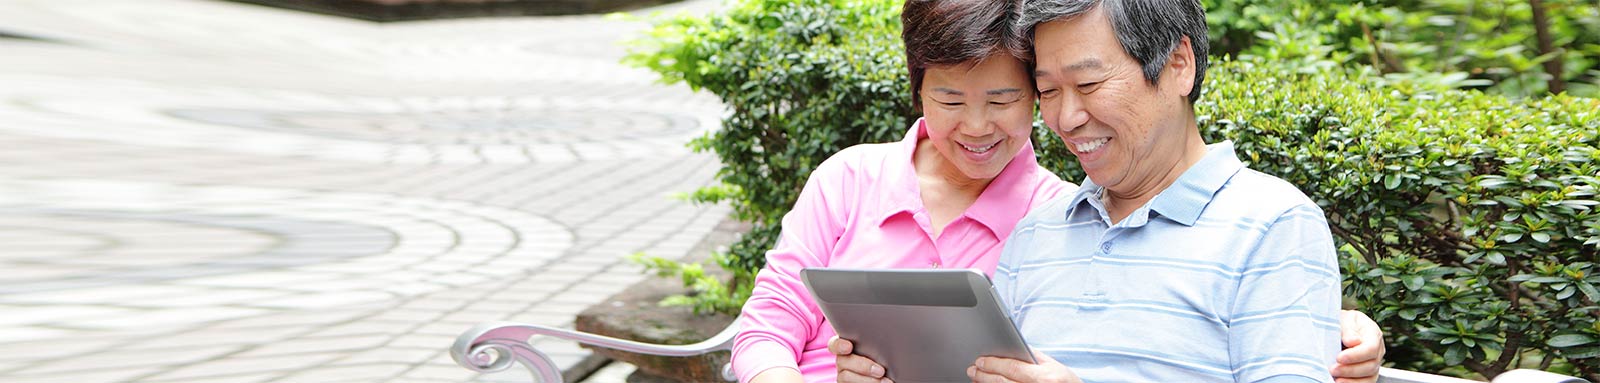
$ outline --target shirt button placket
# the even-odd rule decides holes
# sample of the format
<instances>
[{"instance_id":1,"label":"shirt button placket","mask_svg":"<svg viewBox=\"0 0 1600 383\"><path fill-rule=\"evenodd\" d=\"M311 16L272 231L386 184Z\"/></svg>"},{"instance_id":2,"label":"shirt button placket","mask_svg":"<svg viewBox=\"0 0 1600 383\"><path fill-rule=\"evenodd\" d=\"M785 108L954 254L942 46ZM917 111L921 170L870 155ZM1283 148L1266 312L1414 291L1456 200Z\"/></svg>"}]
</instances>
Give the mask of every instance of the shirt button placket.
<instances>
[{"instance_id":1,"label":"shirt button placket","mask_svg":"<svg viewBox=\"0 0 1600 383\"><path fill-rule=\"evenodd\" d=\"M1109 239L1103 239L1098 252L1092 255L1089 266L1090 270L1088 277L1088 285L1083 295L1086 302L1101 304L1105 303L1107 300L1105 291L1101 283L1100 275L1102 274L1100 268L1102 267L1097 260L1103 256L1108 256L1112 248L1112 241ZM1090 306L1092 310L1097 310L1103 308L1102 306ZM1107 238L1111 237L1109 232L1103 237Z\"/></svg>"}]
</instances>

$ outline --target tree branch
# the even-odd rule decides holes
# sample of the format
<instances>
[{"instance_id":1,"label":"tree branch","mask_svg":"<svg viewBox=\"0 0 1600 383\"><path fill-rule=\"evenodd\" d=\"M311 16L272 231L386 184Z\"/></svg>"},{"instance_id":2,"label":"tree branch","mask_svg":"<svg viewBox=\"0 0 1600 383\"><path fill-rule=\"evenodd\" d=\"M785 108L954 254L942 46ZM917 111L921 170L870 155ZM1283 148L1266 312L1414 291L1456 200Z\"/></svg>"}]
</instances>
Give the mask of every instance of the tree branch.
<instances>
[{"instance_id":1,"label":"tree branch","mask_svg":"<svg viewBox=\"0 0 1600 383\"><path fill-rule=\"evenodd\" d=\"M1550 93L1555 94L1563 92L1565 88L1563 77L1563 66L1561 54L1553 45L1553 39L1551 35L1548 17L1543 0L1530 0L1533 20L1539 52L1542 55L1554 53L1552 57L1544 63L1545 70L1550 76L1548 83L1548 89Z\"/></svg>"}]
</instances>

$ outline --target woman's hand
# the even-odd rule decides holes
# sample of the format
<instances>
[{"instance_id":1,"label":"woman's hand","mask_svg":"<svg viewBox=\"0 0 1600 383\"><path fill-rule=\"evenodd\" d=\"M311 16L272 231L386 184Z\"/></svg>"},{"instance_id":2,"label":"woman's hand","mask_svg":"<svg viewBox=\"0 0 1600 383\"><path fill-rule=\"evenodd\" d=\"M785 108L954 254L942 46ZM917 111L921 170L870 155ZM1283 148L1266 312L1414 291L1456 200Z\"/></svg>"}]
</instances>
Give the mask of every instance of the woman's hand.
<instances>
[{"instance_id":1,"label":"woman's hand","mask_svg":"<svg viewBox=\"0 0 1600 383\"><path fill-rule=\"evenodd\" d=\"M836 355L837 382L842 383L892 383L892 380L885 378L886 371L883 367L866 357L853 354L853 342L835 336L829 340L828 347L829 351Z\"/></svg>"},{"instance_id":2,"label":"woman's hand","mask_svg":"<svg viewBox=\"0 0 1600 383\"><path fill-rule=\"evenodd\" d=\"M1346 310L1341 313L1341 343L1346 348L1337 355L1336 365L1330 370L1337 383L1377 383L1379 368L1386 350L1383 339L1383 334L1377 323L1365 314L1358 311Z\"/></svg>"},{"instance_id":3,"label":"woman's hand","mask_svg":"<svg viewBox=\"0 0 1600 383\"><path fill-rule=\"evenodd\" d=\"M1022 383L1026 382L1055 383L1082 383L1082 380L1066 367L1052 358L1035 350L1033 354L1037 364L1014 359L995 357L980 357L967 371L969 377L976 383L1009 383L1013 382Z\"/></svg>"}]
</instances>

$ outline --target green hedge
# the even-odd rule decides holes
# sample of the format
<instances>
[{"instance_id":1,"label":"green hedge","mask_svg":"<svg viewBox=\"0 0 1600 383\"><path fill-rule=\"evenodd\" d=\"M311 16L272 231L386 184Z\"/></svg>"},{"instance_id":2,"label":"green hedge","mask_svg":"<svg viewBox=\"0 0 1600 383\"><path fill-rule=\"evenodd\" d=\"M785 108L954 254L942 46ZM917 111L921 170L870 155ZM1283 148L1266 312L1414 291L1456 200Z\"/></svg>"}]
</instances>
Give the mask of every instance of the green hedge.
<instances>
[{"instance_id":1,"label":"green hedge","mask_svg":"<svg viewBox=\"0 0 1600 383\"><path fill-rule=\"evenodd\" d=\"M1589 0L1542 0L1552 52L1541 52L1531 0L1373 0L1349 1L1311 0L1202 0L1206 7L1214 55L1253 55L1271 58L1298 57L1320 50L1340 56L1333 61L1365 63L1393 77L1437 79L1436 74L1449 72L1451 84L1514 97L1539 96L1549 92L1546 62L1558 63L1566 92L1585 97L1600 97L1600 3Z\"/></svg>"},{"instance_id":2,"label":"green hedge","mask_svg":"<svg viewBox=\"0 0 1600 383\"><path fill-rule=\"evenodd\" d=\"M1520 103L1482 93L1408 88L1402 84L1380 87L1360 74L1342 70L1305 75L1253 62L1222 63L1210 74L1211 86L1198 105L1202 129L1211 141L1231 138L1250 167L1285 179L1298 186L1322 206L1341 245L1345 295L1380 322L1390 338L1392 363L1403 368L1492 376L1511 368L1545 366L1595 379L1600 376L1600 336L1596 262L1600 257L1600 217L1595 210L1600 166L1600 100L1560 96Z\"/></svg>"},{"instance_id":3,"label":"green hedge","mask_svg":"<svg viewBox=\"0 0 1600 383\"><path fill-rule=\"evenodd\" d=\"M692 149L717 153L724 165L717 175L723 185L700 190L689 197L698 202L728 202L737 218L754 225L727 253L712 257L735 276L731 287L702 274L685 276L686 283L703 293L689 300L674 300L694 305L696 310L736 313L748 295L751 273L764 265L764 253L777 238L781 218L793 204L811 171L832 153L856 143L892 141L900 137L914 113L910 106L899 40L899 8L894 1L803 1L744 1L729 4L726 11L707 18L680 16L660 23L640 41L626 62L659 72L666 82L683 81L693 88L719 96L728 109L722 128L690 143ZM677 272L670 264L657 259L644 262L668 275Z\"/></svg>"},{"instance_id":4,"label":"green hedge","mask_svg":"<svg viewBox=\"0 0 1600 383\"><path fill-rule=\"evenodd\" d=\"M1384 325L1391 349L1388 359L1398 367L1466 376L1491 375L1514 367L1541 367L1600 380L1600 341L1595 270L1600 242L1600 220L1594 211L1600 156L1600 101L1560 95L1526 102L1444 87L1437 81L1379 80L1368 67L1345 67L1312 56L1309 62L1266 64L1264 59L1223 61L1213 69L1197 109L1202 131L1211 142L1231 138L1250 167L1296 183L1325 209L1341 248L1346 296ZM778 222L796 198L810 171L833 152L856 143L895 141L913 118L898 35L898 2L826 0L778 1L746 0L708 17L678 17L658 24L638 45L628 61L721 97L729 109L723 128L693 142L695 150L715 152L722 159L721 185L694 193L693 200L730 203L739 218L754 223L756 229L715 260L736 274L732 286L660 259L645 262L669 274L680 274L702 294L674 301L704 310L736 311L748 293L750 273L759 268L776 234ZM1041 163L1071 181L1084 178L1074 159L1047 129L1034 130Z\"/></svg>"}]
</instances>

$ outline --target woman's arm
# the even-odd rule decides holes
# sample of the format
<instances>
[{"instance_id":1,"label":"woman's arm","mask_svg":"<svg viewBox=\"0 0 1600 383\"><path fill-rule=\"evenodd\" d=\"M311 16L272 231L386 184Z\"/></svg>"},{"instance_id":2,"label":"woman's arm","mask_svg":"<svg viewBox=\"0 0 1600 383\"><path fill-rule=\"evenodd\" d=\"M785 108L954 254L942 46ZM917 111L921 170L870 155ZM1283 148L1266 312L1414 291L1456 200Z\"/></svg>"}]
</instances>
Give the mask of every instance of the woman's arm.
<instances>
[{"instance_id":1,"label":"woman's arm","mask_svg":"<svg viewBox=\"0 0 1600 383\"><path fill-rule=\"evenodd\" d=\"M799 366L806 344L816 338L824 316L799 277L802 268L825 266L845 228L854 191L847 156L837 155L823 163L812 173L793 208L783 219L779 242L767 254L767 265L757 274L752 295L743 307L738 322L741 329L735 340L732 357L732 366L740 381L749 382L760 376L762 380L786 377L788 371L799 376Z\"/></svg>"}]
</instances>

